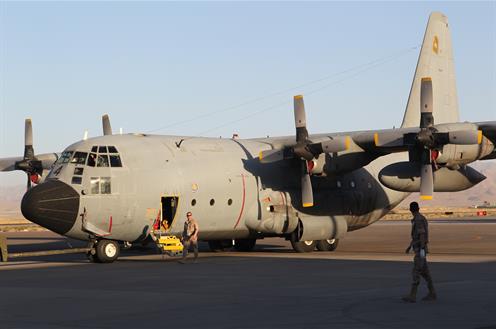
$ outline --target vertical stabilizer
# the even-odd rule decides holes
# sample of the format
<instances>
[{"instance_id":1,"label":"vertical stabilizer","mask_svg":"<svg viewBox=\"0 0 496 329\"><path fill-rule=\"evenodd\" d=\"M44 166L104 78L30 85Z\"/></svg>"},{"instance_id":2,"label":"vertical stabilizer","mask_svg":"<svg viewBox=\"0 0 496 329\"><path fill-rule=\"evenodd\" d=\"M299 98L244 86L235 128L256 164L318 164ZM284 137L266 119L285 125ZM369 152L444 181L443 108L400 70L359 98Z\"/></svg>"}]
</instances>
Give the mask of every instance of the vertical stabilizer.
<instances>
[{"instance_id":1,"label":"vertical stabilizer","mask_svg":"<svg viewBox=\"0 0 496 329\"><path fill-rule=\"evenodd\" d=\"M459 122L458 98L457 96L453 54L452 51L452 44L447 17L439 12L432 12L429 18L410 93L406 109L401 127L418 127L420 122L420 88L422 79L427 77L432 79L433 94L433 116L435 120L434 124L453 122Z\"/></svg>"}]
</instances>

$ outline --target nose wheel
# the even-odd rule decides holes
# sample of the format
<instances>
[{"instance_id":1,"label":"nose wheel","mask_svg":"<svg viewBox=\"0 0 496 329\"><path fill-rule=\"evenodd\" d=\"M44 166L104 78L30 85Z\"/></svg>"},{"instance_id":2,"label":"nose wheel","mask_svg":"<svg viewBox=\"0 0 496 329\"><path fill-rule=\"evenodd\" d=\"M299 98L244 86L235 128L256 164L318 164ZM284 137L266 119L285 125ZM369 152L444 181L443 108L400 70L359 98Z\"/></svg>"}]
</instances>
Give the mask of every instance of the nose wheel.
<instances>
[{"instance_id":1,"label":"nose wheel","mask_svg":"<svg viewBox=\"0 0 496 329\"><path fill-rule=\"evenodd\" d=\"M120 247L117 241L111 240L102 239L94 243L93 247L88 255L89 260L96 263L111 263L115 261L119 257L120 253Z\"/></svg>"}]
</instances>

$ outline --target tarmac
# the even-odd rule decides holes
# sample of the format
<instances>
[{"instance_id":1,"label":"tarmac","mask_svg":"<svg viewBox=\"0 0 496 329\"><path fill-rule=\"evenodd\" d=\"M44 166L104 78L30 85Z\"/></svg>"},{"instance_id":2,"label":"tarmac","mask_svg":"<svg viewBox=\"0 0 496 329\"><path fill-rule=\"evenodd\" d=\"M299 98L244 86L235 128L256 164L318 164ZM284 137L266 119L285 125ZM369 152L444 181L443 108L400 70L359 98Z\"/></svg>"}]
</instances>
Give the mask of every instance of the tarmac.
<instances>
[{"instance_id":1,"label":"tarmac","mask_svg":"<svg viewBox=\"0 0 496 329\"><path fill-rule=\"evenodd\" d=\"M233 252L211 253L206 245L201 245L198 263L179 264L175 258L158 256L152 248L135 248L123 251L119 260L112 264L90 264L84 255L78 254L19 259L0 264L0 328L492 328L496 328L496 218L483 220L443 220L430 222L430 268L439 297L436 302L420 302L426 292L425 283L421 285L418 302L414 304L403 303L400 298L409 292L413 254L403 254L409 242L410 224L406 221L381 221L364 229L348 233L335 252L294 253L286 240L274 238L259 240L254 251L247 253ZM3 234L9 238L9 252L44 250L67 247L68 242L76 248L85 245L48 232L15 232Z\"/></svg>"}]
</instances>

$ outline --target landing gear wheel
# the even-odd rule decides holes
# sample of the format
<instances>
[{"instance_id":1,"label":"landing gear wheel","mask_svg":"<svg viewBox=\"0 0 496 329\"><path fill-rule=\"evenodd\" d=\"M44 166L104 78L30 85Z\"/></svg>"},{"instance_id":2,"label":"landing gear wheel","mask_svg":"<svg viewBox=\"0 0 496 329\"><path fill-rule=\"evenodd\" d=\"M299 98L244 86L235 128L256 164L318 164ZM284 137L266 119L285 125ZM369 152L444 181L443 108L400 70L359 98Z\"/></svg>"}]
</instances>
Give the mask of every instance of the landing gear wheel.
<instances>
[{"instance_id":1,"label":"landing gear wheel","mask_svg":"<svg viewBox=\"0 0 496 329\"><path fill-rule=\"evenodd\" d=\"M119 256L120 252L119 244L115 241L111 240L100 240L96 246L96 253L94 256L99 262L104 263L111 263L116 260Z\"/></svg>"},{"instance_id":2,"label":"landing gear wheel","mask_svg":"<svg viewBox=\"0 0 496 329\"><path fill-rule=\"evenodd\" d=\"M256 239L236 239L234 243L234 247L236 251L245 252L252 251L254 248L256 243Z\"/></svg>"},{"instance_id":3,"label":"landing gear wheel","mask_svg":"<svg viewBox=\"0 0 496 329\"><path fill-rule=\"evenodd\" d=\"M214 252L221 252L226 251L231 249L233 245L232 242L232 240L209 240L208 243L210 250Z\"/></svg>"},{"instance_id":4,"label":"landing gear wheel","mask_svg":"<svg viewBox=\"0 0 496 329\"><path fill-rule=\"evenodd\" d=\"M319 240L316 245L317 249L320 251L335 251L338 245L339 241L339 239L329 239L327 240Z\"/></svg>"},{"instance_id":5,"label":"landing gear wheel","mask_svg":"<svg viewBox=\"0 0 496 329\"><path fill-rule=\"evenodd\" d=\"M304 241L296 241L296 235L292 233L290 241L293 248L296 252L301 253L307 253L311 252L315 249L316 243L317 242L312 240Z\"/></svg>"}]
</instances>

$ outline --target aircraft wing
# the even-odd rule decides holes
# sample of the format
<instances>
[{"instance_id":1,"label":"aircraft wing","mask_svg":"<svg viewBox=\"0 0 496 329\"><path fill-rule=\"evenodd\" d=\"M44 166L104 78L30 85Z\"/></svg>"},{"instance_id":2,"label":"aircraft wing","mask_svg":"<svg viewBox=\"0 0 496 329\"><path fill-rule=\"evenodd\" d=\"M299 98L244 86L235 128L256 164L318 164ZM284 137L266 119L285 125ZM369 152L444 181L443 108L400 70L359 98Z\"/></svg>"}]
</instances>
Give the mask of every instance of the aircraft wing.
<instances>
[{"instance_id":1,"label":"aircraft wing","mask_svg":"<svg viewBox=\"0 0 496 329\"><path fill-rule=\"evenodd\" d=\"M360 155L364 160L360 162L362 167L380 156L398 152L406 152L419 147L442 150L445 145L457 145L467 147L474 147L483 149L483 154L478 158L472 160L487 160L496 158L496 151L494 147L496 143L496 121L486 121L473 123L465 122L433 125L435 133L421 133L422 128L416 127L361 131L309 135L308 139L313 143L319 143L341 137L350 137L352 142L349 148L338 153L338 155L353 154ZM268 144L275 150L293 147L298 144L294 136L255 139L255 140ZM350 171L359 168L353 167Z\"/></svg>"}]
</instances>

